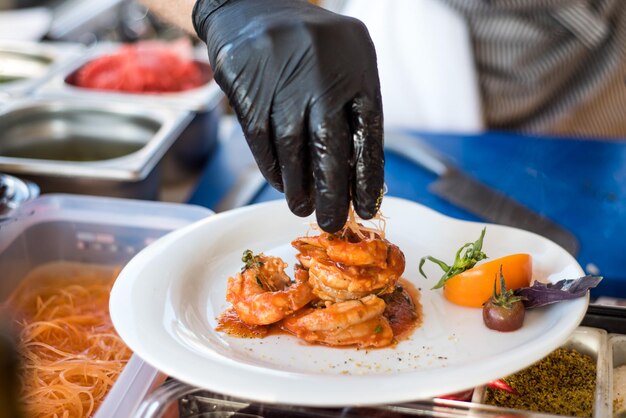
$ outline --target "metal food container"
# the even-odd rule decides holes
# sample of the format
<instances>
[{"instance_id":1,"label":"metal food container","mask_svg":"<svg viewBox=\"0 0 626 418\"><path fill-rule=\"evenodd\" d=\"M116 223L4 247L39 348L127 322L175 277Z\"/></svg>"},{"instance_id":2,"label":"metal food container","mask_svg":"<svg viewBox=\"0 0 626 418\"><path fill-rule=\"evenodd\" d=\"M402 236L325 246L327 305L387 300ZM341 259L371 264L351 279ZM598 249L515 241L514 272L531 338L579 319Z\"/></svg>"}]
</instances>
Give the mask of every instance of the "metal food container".
<instances>
[{"instance_id":1,"label":"metal food container","mask_svg":"<svg viewBox=\"0 0 626 418\"><path fill-rule=\"evenodd\" d=\"M443 418L459 417L488 418L514 417L519 418L561 418L565 416L504 408L482 404L484 387L475 388L472 402L440 398L421 400L406 403L364 407L356 405L339 408L313 408L274 404L266 404L215 393L191 386L175 380L170 380L148 395L135 412L134 418L165 418L174 410L180 418L252 417L272 418L276 417L295 416L304 418L339 417L345 418L370 417L401 418L417 416ZM595 328L580 326L562 347L576 350L597 360L597 382L595 400L594 418L609 417L609 397L607 381L609 377L608 358L608 335L606 331ZM619 357L626 365L626 345ZM626 336L622 336L622 341L626 344Z\"/></svg>"},{"instance_id":2,"label":"metal food container","mask_svg":"<svg viewBox=\"0 0 626 418\"><path fill-rule=\"evenodd\" d=\"M165 234L211 215L208 209L192 205L75 195L49 194L27 202L16 211L11 219L0 221L0 301L0 306L33 270L51 263L64 262L122 267L142 249ZM162 383L166 377L133 354L95 414L95 418L129 417L148 392ZM93 276L85 276L85 280L92 280Z\"/></svg>"},{"instance_id":3,"label":"metal food container","mask_svg":"<svg viewBox=\"0 0 626 418\"><path fill-rule=\"evenodd\" d=\"M168 173L186 173L196 170L204 164L216 146L218 125L223 110L224 94L214 80L205 49L201 48L195 50L196 64L201 67L206 75L206 83L198 88L172 93L131 93L88 89L79 87L74 84L74 79L78 70L89 62L99 57L117 52L123 44L116 43L103 43L90 48L87 53L50 79L34 92L36 96L46 98L82 98L97 101L132 103L139 107L154 104L178 110L190 111L193 116L187 128L182 133L170 152L173 157L166 162L170 167Z\"/></svg>"},{"instance_id":4,"label":"metal food container","mask_svg":"<svg viewBox=\"0 0 626 418\"><path fill-rule=\"evenodd\" d=\"M118 43L102 43L89 48L80 58L75 60L62 71L57 73L37 91L37 95L41 96L97 98L114 101L129 101L148 104L158 103L161 105L198 112L210 110L220 103L223 97L219 86L213 81L212 72L207 58L203 58L199 51L195 60L197 65L201 68L206 77L206 83L197 88L179 92L157 93L136 93L89 89L76 86L74 81L76 74L83 66L97 58L107 55L116 53L123 45Z\"/></svg>"},{"instance_id":5,"label":"metal food container","mask_svg":"<svg viewBox=\"0 0 626 418\"><path fill-rule=\"evenodd\" d=\"M26 182L21 179L0 172L0 220L8 216L20 206L28 201L36 198L39 194L39 190L38 186L30 182Z\"/></svg>"},{"instance_id":6,"label":"metal food container","mask_svg":"<svg viewBox=\"0 0 626 418\"><path fill-rule=\"evenodd\" d=\"M611 412L608 416L612 416L622 411L626 410L626 399L623 399L623 402L621 406L614 403L616 389L613 384L614 383L613 374L614 370L622 366L626 366L626 335L616 334L611 334L609 337L609 368L610 374L609 379L610 397L609 395ZM621 417L625 415L618 415Z\"/></svg>"},{"instance_id":7,"label":"metal food container","mask_svg":"<svg viewBox=\"0 0 626 418\"><path fill-rule=\"evenodd\" d=\"M83 45L68 43L40 43L20 41L0 41L0 105L4 101L25 96L31 93L38 87L52 77L56 72L61 71L81 54L84 49Z\"/></svg>"},{"instance_id":8,"label":"metal food container","mask_svg":"<svg viewBox=\"0 0 626 418\"><path fill-rule=\"evenodd\" d=\"M62 100L28 99L13 102L0 111L0 171L37 183L43 193L70 193L148 199L158 199L163 158L177 140L192 118L191 112L147 104L140 106L130 103L101 102L94 100L77 100L66 98Z\"/></svg>"},{"instance_id":9,"label":"metal food container","mask_svg":"<svg viewBox=\"0 0 626 418\"><path fill-rule=\"evenodd\" d=\"M609 417L612 403L609 385L612 376L609 369L609 358L608 333L604 330L590 327L580 326L576 330L562 347L574 350L578 352L589 356L596 360L597 371L596 380L596 389L594 399L594 407L593 418L600 418ZM485 392L485 387L482 386L475 389L472 400L473 403L483 404ZM496 408L504 411L520 413L529 411L523 411L510 409ZM544 414L538 415L542 417L563 417L562 415Z\"/></svg>"}]
</instances>

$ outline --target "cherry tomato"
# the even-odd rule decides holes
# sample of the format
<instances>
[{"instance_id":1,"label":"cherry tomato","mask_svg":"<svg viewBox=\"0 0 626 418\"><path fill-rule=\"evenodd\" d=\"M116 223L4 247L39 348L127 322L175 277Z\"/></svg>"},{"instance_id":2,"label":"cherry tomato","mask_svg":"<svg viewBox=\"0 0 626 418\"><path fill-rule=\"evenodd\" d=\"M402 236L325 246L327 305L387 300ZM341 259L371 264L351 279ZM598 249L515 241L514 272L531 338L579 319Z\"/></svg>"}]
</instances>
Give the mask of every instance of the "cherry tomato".
<instances>
[{"instance_id":1,"label":"cherry tomato","mask_svg":"<svg viewBox=\"0 0 626 418\"><path fill-rule=\"evenodd\" d=\"M501 306L495 303L492 297L483 306L483 320L486 326L491 329L502 332L507 332L514 331L520 328L524 322L525 310L523 302L519 301L512 302L509 306Z\"/></svg>"},{"instance_id":2,"label":"cherry tomato","mask_svg":"<svg viewBox=\"0 0 626 418\"><path fill-rule=\"evenodd\" d=\"M494 280L498 276L501 265L506 282L506 289L516 289L529 286L532 274L532 257L528 254L513 254L477 265L447 280L444 286L444 297L455 304L471 307L481 307L491 296L493 292ZM499 292L499 283L497 287Z\"/></svg>"}]
</instances>

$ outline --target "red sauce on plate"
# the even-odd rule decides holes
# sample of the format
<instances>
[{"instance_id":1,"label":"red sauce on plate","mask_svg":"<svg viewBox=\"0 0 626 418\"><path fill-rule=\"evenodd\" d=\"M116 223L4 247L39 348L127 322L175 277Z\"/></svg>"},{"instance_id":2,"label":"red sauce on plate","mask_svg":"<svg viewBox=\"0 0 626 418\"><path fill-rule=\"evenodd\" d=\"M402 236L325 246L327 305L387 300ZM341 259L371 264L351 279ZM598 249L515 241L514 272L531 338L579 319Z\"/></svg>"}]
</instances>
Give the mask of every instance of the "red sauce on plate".
<instances>
[{"instance_id":1,"label":"red sauce on plate","mask_svg":"<svg viewBox=\"0 0 626 418\"><path fill-rule=\"evenodd\" d=\"M422 307L419 301L420 297L420 292L414 285L405 279L400 279L393 292L380 297L386 302L386 307L383 315L388 319L394 334L394 338L398 341L408 337L412 331L420 326L423 318Z\"/></svg>"},{"instance_id":2,"label":"red sauce on plate","mask_svg":"<svg viewBox=\"0 0 626 418\"><path fill-rule=\"evenodd\" d=\"M235 308L229 308L218 317L218 325L216 328L217 331L224 332L231 336L245 338L262 338L268 335L270 326L258 325L251 325L244 322L240 319L234 309Z\"/></svg>"},{"instance_id":3,"label":"red sauce on plate","mask_svg":"<svg viewBox=\"0 0 626 418\"><path fill-rule=\"evenodd\" d=\"M419 303L420 293L411 283L401 278L393 293L381 296L387 305L383 314L388 320L393 331L396 342L408 337L412 331L421 325L423 316L421 304ZM280 327L280 322L270 325L248 325L240 319L234 309L230 308L219 316L216 331L224 332L231 336L243 338L263 338L269 335L285 334L292 335ZM349 347L334 347L338 348L351 348Z\"/></svg>"}]
</instances>

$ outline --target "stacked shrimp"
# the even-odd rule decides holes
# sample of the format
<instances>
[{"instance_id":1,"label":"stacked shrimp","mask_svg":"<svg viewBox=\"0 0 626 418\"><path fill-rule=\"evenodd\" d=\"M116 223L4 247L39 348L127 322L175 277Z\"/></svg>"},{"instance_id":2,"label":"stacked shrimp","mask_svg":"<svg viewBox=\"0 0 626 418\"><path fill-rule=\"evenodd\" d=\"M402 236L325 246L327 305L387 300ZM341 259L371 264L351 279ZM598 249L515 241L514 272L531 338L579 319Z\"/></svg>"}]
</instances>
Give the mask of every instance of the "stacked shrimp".
<instances>
[{"instance_id":1,"label":"stacked shrimp","mask_svg":"<svg viewBox=\"0 0 626 418\"><path fill-rule=\"evenodd\" d=\"M296 257L300 263L295 265L295 281L291 281L284 271L287 266L280 258L262 254L254 255L247 250L242 260L246 263L241 272L228 280L227 297L240 319L249 325L265 325L279 323L281 328L308 342L333 346L382 347L393 343L394 336L391 326L383 314L387 305L379 296L392 292L405 267L405 259L400 249L383 238L382 230L374 231L365 228L360 224L354 223L339 233L331 234L323 232L317 236L299 237L291 243L298 251Z\"/></svg>"}]
</instances>

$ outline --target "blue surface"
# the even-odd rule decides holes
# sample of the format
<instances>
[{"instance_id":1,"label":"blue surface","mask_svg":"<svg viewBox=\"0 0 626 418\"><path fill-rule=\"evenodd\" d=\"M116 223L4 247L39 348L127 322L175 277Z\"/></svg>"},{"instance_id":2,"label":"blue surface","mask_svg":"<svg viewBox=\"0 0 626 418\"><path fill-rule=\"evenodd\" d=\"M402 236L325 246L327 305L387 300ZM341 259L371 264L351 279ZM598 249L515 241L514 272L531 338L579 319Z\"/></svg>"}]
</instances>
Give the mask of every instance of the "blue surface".
<instances>
[{"instance_id":1,"label":"blue surface","mask_svg":"<svg viewBox=\"0 0 626 418\"><path fill-rule=\"evenodd\" d=\"M580 241L579 263L586 269L592 263L605 278L599 287L591 292L593 297L604 295L626 298L626 269L622 263L626 247L626 143L566 138L545 138L493 132L471 136L419 133L421 137L443 153L458 167L467 173L569 229ZM470 220L480 220L474 216L428 192L428 185L436 179L433 174L394 154L386 153L386 180L388 195L405 198L421 203L449 216ZM244 164L250 164L252 159L243 140L223 144L208 165L190 203L212 207L234 183L234 178ZM282 194L266 186L253 201L258 202L282 198Z\"/></svg>"}]
</instances>

